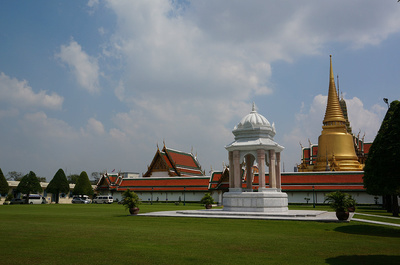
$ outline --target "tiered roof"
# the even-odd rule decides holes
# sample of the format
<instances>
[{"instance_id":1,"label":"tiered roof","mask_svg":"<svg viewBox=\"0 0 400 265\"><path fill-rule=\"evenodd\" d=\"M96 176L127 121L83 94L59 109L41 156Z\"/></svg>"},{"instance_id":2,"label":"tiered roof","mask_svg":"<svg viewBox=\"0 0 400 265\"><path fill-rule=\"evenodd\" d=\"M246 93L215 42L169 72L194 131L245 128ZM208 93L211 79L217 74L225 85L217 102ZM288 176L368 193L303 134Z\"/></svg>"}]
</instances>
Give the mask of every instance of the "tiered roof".
<instances>
[{"instance_id":1,"label":"tiered roof","mask_svg":"<svg viewBox=\"0 0 400 265\"><path fill-rule=\"evenodd\" d=\"M123 179L118 172L118 174L111 174L105 173L99 180L97 184L97 189L102 190L102 189L113 190L117 190L119 186L122 182Z\"/></svg>"},{"instance_id":2,"label":"tiered roof","mask_svg":"<svg viewBox=\"0 0 400 265\"><path fill-rule=\"evenodd\" d=\"M164 146L161 152L157 147L157 151L149 167L147 172L142 177L151 177L154 172L165 172L171 177L182 176L204 176L204 173L201 168L195 156L191 153L187 153L168 148Z\"/></svg>"},{"instance_id":3,"label":"tiered roof","mask_svg":"<svg viewBox=\"0 0 400 265\"><path fill-rule=\"evenodd\" d=\"M210 180L210 176L205 176L196 158L193 154L183 152L168 148L164 146L161 152L157 147L157 151L147 171L142 178L124 178L119 174L104 174L97 184L97 190L124 191L128 189L135 191L208 191L208 188ZM164 177L160 177L160 174L153 174L156 173L165 173Z\"/></svg>"}]
</instances>

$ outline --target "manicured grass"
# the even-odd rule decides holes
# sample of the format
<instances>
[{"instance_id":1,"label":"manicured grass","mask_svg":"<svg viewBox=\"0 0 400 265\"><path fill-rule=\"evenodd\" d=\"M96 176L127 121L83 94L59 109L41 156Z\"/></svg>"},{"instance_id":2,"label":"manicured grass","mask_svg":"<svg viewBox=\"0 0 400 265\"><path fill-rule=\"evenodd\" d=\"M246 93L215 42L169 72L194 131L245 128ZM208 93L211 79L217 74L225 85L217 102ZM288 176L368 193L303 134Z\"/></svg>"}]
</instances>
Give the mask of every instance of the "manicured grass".
<instances>
[{"instance_id":1,"label":"manicured grass","mask_svg":"<svg viewBox=\"0 0 400 265\"><path fill-rule=\"evenodd\" d=\"M0 230L0 264L325 264L398 264L400 256L398 250L400 243L400 229L375 225L356 223L331 223L288 221L255 220L187 218L129 216L121 204L110 205L16 205L0 206L1 225ZM141 205L141 212L183 209L199 209L204 207L197 204L180 205L166 204Z\"/></svg>"}]
</instances>

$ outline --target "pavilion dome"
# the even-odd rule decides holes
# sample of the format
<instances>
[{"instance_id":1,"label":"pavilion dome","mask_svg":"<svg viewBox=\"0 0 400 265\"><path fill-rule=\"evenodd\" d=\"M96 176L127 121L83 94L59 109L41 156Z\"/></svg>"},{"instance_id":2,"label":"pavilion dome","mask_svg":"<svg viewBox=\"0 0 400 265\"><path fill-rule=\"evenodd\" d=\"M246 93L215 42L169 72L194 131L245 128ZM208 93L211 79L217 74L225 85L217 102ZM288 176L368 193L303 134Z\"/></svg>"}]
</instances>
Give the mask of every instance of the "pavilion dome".
<instances>
[{"instance_id":1,"label":"pavilion dome","mask_svg":"<svg viewBox=\"0 0 400 265\"><path fill-rule=\"evenodd\" d=\"M232 132L236 136L234 138L253 137L257 136L263 138L270 138L272 139L275 134L275 127L273 123L271 127L271 123L261 114L257 113L256 108L254 102L253 104L252 111L247 115L237 124Z\"/></svg>"}]
</instances>

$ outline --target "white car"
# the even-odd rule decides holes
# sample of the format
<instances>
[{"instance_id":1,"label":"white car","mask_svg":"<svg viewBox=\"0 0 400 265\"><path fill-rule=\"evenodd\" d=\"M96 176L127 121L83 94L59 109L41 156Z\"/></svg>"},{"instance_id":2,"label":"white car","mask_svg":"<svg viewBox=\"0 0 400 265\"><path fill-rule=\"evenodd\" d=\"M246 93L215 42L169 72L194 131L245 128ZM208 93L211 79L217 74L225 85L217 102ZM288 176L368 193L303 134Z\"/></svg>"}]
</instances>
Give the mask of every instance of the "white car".
<instances>
[{"instance_id":1,"label":"white car","mask_svg":"<svg viewBox=\"0 0 400 265\"><path fill-rule=\"evenodd\" d=\"M93 203L109 204L113 203L113 197L109 195L101 195L93 199Z\"/></svg>"}]
</instances>

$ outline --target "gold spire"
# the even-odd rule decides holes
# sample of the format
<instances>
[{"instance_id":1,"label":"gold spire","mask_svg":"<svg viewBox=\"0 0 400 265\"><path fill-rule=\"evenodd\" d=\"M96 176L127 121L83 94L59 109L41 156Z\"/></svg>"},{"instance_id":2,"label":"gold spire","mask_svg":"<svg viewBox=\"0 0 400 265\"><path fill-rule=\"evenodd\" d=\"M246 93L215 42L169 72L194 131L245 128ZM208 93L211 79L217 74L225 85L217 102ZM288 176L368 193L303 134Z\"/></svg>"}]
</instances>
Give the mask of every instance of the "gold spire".
<instances>
[{"instance_id":1,"label":"gold spire","mask_svg":"<svg viewBox=\"0 0 400 265\"><path fill-rule=\"evenodd\" d=\"M323 123L321 135L319 136L318 143L318 150L316 162L313 168L313 171L324 171L328 170L349 171L358 171L362 170L362 166L358 161L355 151L352 135L347 132L346 125L346 120L343 115L337 94L335 84L332 66L332 59L330 55L330 77L328 98L325 116ZM334 162L336 166L332 168L328 166Z\"/></svg>"},{"instance_id":2,"label":"gold spire","mask_svg":"<svg viewBox=\"0 0 400 265\"><path fill-rule=\"evenodd\" d=\"M336 90L334 77L332 65L332 55L330 55L330 76L329 87L328 98L325 116L323 122L324 125L328 125L337 122L341 123L345 123L345 119L342 112L339 102L338 97Z\"/></svg>"}]
</instances>

